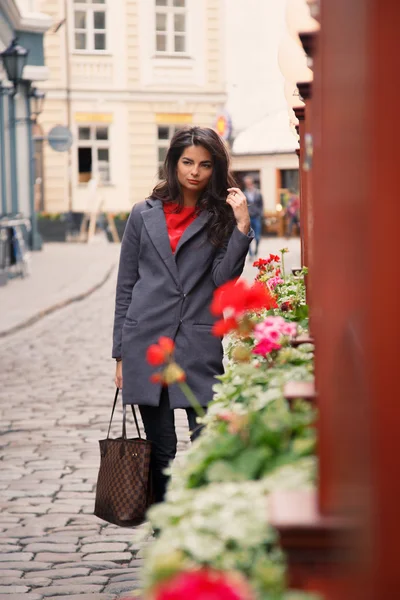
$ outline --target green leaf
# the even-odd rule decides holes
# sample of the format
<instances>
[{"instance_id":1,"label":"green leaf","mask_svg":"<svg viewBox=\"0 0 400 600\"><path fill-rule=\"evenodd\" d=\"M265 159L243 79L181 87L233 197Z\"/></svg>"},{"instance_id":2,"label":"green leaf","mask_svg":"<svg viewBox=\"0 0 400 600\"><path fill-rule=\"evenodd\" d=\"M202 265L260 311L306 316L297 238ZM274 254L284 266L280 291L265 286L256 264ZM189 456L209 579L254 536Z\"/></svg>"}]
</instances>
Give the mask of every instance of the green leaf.
<instances>
[{"instance_id":1,"label":"green leaf","mask_svg":"<svg viewBox=\"0 0 400 600\"><path fill-rule=\"evenodd\" d=\"M307 456L315 453L316 440L313 436L309 438L298 438L293 441L292 446L293 451L299 456Z\"/></svg>"},{"instance_id":2,"label":"green leaf","mask_svg":"<svg viewBox=\"0 0 400 600\"><path fill-rule=\"evenodd\" d=\"M308 306L304 304L303 304L299 306L298 306L295 311L295 316L297 321L303 321L303 320L308 318L309 312Z\"/></svg>"},{"instance_id":3,"label":"green leaf","mask_svg":"<svg viewBox=\"0 0 400 600\"><path fill-rule=\"evenodd\" d=\"M242 473L247 479L256 479L260 475L261 469L266 460L272 456L272 452L267 448L260 447L262 448L251 448L244 450L241 454L235 461L235 466L238 472Z\"/></svg>"},{"instance_id":4,"label":"green leaf","mask_svg":"<svg viewBox=\"0 0 400 600\"><path fill-rule=\"evenodd\" d=\"M216 461L207 469L206 476L208 482L225 482L242 481L247 479L246 474L235 471L234 463L230 463L226 461Z\"/></svg>"}]
</instances>

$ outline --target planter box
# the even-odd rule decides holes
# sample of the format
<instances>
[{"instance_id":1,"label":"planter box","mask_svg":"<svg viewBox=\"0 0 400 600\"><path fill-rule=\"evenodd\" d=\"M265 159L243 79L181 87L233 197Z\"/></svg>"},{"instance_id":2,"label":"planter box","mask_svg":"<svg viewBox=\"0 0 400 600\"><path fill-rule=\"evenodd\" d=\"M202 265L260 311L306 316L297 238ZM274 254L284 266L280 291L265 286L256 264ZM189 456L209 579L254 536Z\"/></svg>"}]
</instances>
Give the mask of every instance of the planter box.
<instances>
[{"instance_id":1,"label":"planter box","mask_svg":"<svg viewBox=\"0 0 400 600\"><path fill-rule=\"evenodd\" d=\"M79 233L84 216L84 212L71 212L66 214L66 219L68 226L68 233L73 235Z\"/></svg>"},{"instance_id":2,"label":"planter box","mask_svg":"<svg viewBox=\"0 0 400 600\"><path fill-rule=\"evenodd\" d=\"M119 237L120 241L122 241L122 239L125 228L127 222L126 218L125 220L118 219L114 219L114 221Z\"/></svg>"},{"instance_id":3,"label":"planter box","mask_svg":"<svg viewBox=\"0 0 400 600\"><path fill-rule=\"evenodd\" d=\"M38 230L44 242L65 242L68 228L68 222L64 219L60 219L38 218L37 223Z\"/></svg>"}]
</instances>

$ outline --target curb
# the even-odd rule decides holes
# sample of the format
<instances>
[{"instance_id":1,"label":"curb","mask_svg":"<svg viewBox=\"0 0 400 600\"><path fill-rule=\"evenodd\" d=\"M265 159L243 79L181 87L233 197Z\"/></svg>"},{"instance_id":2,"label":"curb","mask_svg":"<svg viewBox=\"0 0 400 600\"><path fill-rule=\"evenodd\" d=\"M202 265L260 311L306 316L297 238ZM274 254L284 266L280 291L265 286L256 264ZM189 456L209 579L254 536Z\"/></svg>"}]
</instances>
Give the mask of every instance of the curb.
<instances>
[{"instance_id":1,"label":"curb","mask_svg":"<svg viewBox=\"0 0 400 600\"><path fill-rule=\"evenodd\" d=\"M116 266L115 262L106 273L102 280L84 292L57 303L43 310L19 324L14 326L7 330L0 331L0 339L4 338L28 327L34 324L43 318L75 302L78 302L83 300L99 289L107 282Z\"/></svg>"}]
</instances>

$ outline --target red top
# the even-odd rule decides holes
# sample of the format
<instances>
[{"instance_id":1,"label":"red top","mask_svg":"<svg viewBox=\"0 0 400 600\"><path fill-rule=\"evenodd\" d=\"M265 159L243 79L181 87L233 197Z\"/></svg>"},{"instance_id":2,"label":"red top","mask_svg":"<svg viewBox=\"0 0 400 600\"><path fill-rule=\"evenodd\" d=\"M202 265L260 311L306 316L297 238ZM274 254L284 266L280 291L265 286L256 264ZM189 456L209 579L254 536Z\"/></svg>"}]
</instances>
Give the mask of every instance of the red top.
<instances>
[{"instance_id":1,"label":"red top","mask_svg":"<svg viewBox=\"0 0 400 600\"><path fill-rule=\"evenodd\" d=\"M183 207L180 212L175 212L179 205L176 203L163 203L163 207L166 220L167 228L172 251L174 254L179 241L184 231L196 218L195 207Z\"/></svg>"}]
</instances>

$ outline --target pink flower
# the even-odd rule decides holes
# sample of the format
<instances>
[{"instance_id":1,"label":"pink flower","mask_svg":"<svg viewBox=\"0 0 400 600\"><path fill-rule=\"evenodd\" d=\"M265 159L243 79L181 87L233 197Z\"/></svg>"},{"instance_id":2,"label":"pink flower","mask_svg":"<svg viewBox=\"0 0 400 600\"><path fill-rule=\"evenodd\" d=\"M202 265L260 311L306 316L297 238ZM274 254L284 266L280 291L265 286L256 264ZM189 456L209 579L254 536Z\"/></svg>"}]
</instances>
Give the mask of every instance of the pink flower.
<instances>
[{"instance_id":1,"label":"pink flower","mask_svg":"<svg viewBox=\"0 0 400 600\"><path fill-rule=\"evenodd\" d=\"M270 316L266 318L262 324L268 327L277 327L282 325L286 322L284 318L279 316Z\"/></svg>"},{"instance_id":2,"label":"pink flower","mask_svg":"<svg viewBox=\"0 0 400 600\"><path fill-rule=\"evenodd\" d=\"M221 421L230 422L234 414L232 411L225 410L227 411L220 412L217 416L217 418Z\"/></svg>"},{"instance_id":3,"label":"pink flower","mask_svg":"<svg viewBox=\"0 0 400 600\"><path fill-rule=\"evenodd\" d=\"M267 284L271 291L275 289L277 285L284 283L283 279L278 276L275 276L268 279Z\"/></svg>"},{"instance_id":4,"label":"pink flower","mask_svg":"<svg viewBox=\"0 0 400 600\"><path fill-rule=\"evenodd\" d=\"M273 342L278 342L280 339L282 334L280 330L270 328L267 332L267 339L271 340Z\"/></svg>"},{"instance_id":5,"label":"pink flower","mask_svg":"<svg viewBox=\"0 0 400 600\"><path fill-rule=\"evenodd\" d=\"M253 594L246 580L235 574L226 573L211 569L203 568L197 571L190 571L179 573L166 582L161 583L156 589L153 598L159 600L254 600Z\"/></svg>"},{"instance_id":6,"label":"pink flower","mask_svg":"<svg viewBox=\"0 0 400 600\"><path fill-rule=\"evenodd\" d=\"M266 327L261 325L261 326L257 325L255 329L254 336L258 341L262 341L263 339L267 339L276 343L280 338L282 334L280 329L270 327Z\"/></svg>"},{"instance_id":7,"label":"pink flower","mask_svg":"<svg viewBox=\"0 0 400 600\"><path fill-rule=\"evenodd\" d=\"M258 354L264 356L265 356L271 352L271 351L276 349L276 350L281 348L280 344L278 344L267 339L263 339L254 347L252 351L254 354Z\"/></svg>"},{"instance_id":8,"label":"pink flower","mask_svg":"<svg viewBox=\"0 0 400 600\"><path fill-rule=\"evenodd\" d=\"M242 431L247 427L248 423L248 415L239 415L230 411L225 411L218 414L217 418L221 421L228 423L228 432L234 435Z\"/></svg>"},{"instance_id":9,"label":"pink flower","mask_svg":"<svg viewBox=\"0 0 400 600\"><path fill-rule=\"evenodd\" d=\"M256 325L254 329L254 336L257 342L258 342L251 352L265 356L274 350L281 348L283 336L293 337L296 333L296 324L287 322L281 317L275 317L271 316L266 318L263 322Z\"/></svg>"},{"instance_id":10,"label":"pink flower","mask_svg":"<svg viewBox=\"0 0 400 600\"><path fill-rule=\"evenodd\" d=\"M282 327L287 323L280 317L268 317L265 321L256 325L254 329L256 338L260 339L263 337L269 337L272 332L277 332L271 335L276 338L276 333L281 335L282 331Z\"/></svg>"},{"instance_id":11,"label":"pink flower","mask_svg":"<svg viewBox=\"0 0 400 600\"><path fill-rule=\"evenodd\" d=\"M283 335L290 336L288 337L293 337L295 336L297 332L297 328L295 323L291 323L285 322L281 329Z\"/></svg>"}]
</instances>

